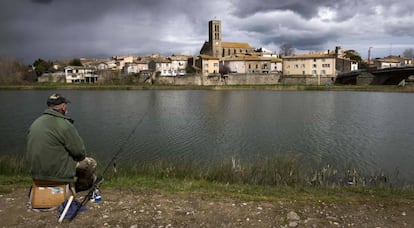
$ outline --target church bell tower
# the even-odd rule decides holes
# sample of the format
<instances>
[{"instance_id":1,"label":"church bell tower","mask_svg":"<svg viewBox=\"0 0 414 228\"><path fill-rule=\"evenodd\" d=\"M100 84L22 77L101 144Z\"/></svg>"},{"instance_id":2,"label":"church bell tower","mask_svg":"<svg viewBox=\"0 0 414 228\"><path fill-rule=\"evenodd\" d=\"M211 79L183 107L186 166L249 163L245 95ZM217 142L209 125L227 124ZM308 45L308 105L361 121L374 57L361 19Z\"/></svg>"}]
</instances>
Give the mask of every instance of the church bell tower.
<instances>
[{"instance_id":1,"label":"church bell tower","mask_svg":"<svg viewBox=\"0 0 414 228\"><path fill-rule=\"evenodd\" d=\"M221 38L221 21L219 20L212 20L210 21L209 22L209 41L210 49L211 53L210 54L215 57L219 57L219 59L222 55Z\"/></svg>"}]
</instances>

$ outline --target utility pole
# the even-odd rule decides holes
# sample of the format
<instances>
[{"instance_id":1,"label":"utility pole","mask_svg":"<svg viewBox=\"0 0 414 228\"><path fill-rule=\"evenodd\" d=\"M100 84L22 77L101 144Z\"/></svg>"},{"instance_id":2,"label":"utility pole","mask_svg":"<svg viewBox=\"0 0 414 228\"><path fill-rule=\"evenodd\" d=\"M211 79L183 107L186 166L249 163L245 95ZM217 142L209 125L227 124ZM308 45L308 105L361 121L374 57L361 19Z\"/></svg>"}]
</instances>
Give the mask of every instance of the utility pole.
<instances>
[{"instance_id":1,"label":"utility pole","mask_svg":"<svg viewBox=\"0 0 414 228\"><path fill-rule=\"evenodd\" d=\"M368 63L367 70L369 74L370 72L370 63L371 49L374 47L369 47L368 52Z\"/></svg>"}]
</instances>

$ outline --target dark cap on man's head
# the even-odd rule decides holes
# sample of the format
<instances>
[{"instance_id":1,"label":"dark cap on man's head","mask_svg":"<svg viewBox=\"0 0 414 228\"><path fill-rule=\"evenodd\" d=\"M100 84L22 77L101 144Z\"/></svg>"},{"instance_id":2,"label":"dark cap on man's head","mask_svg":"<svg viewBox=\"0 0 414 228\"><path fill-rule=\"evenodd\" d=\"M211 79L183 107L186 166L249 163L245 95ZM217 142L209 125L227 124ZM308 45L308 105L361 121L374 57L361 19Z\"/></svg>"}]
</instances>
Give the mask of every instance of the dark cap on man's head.
<instances>
[{"instance_id":1,"label":"dark cap on man's head","mask_svg":"<svg viewBox=\"0 0 414 228\"><path fill-rule=\"evenodd\" d=\"M56 93L57 94L52 94L47 100L47 105L50 106L58 105L64 103L70 103L70 101L61 95Z\"/></svg>"}]
</instances>

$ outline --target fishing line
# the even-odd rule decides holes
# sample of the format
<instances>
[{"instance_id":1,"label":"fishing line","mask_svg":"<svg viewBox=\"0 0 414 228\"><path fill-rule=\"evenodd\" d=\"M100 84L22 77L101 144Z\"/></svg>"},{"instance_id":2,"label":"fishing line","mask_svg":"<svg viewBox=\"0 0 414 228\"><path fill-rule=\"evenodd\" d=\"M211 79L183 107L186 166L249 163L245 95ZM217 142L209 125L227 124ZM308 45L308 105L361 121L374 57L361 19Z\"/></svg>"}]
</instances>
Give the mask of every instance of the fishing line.
<instances>
[{"instance_id":1,"label":"fishing line","mask_svg":"<svg viewBox=\"0 0 414 228\"><path fill-rule=\"evenodd\" d=\"M148 110L137 123L128 136L125 140L124 142L119 149L114 155L110 161L107 165L102 174L102 176L104 175L111 165L113 162L113 167L116 173L116 160L119 155L123 152L125 146L129 140L135 132L138 127L139 126L140 126L148 112Z\"/></svg>"},{"instance_id":2,"label":"fishing line","mask_svg":"<svg viewBox=\"0 0 414 228\"><path fill-rule=\"evenodd\" d=\"M110 161L105 168L101 176L97 177L88 193L82 201L82 202L78 204L74 213L71 219L72 220L75 218L81 208L86 205L86 204L93 195L95 191L103 180L103 176L111 165L113 162L113 166L116 173L116 162L115 164L116 159L123 151L125 146L136 130L141 124L146 116L148 112L148 109L134 127L117 152L114 155Z\"/></svg>"}]
</instances>

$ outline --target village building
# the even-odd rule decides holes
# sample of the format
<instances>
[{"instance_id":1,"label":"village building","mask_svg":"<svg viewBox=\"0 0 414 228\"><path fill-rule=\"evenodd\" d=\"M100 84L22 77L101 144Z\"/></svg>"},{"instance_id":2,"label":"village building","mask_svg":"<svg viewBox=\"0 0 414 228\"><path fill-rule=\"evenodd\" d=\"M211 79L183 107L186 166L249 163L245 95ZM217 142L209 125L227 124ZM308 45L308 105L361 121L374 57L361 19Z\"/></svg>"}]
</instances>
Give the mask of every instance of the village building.
<instances>
[{"instance_id":1,"label":"village building","mask_svg":"<svg viewBox=\"0 0 414 228\"><path fill-rule=\"evenodd\" d=\"M329 50L322 52L303 54L295 55L291 56L287 56L283 58L283 76L297 76L314 77L318 76L335 78L337 74L347 72L358 70L358 62L345 57L344 51L340 47L336 47L335 50Z\"/></svg>"},{"instance_id":2,"label":"village building","mask_svg":"<svg viewBox=\"0 0 414 228\"><path fill-rule=\"evenodd\" d=\"M152 58L149 63L148 66L149 66L149 70L153 72L159 72L159 76L173 76L173 72L172 67L171 60L168 59L163 57L158 57L156 58Z\"/></svg>"},{"instance_id":3,"label":"village building","mask_svg":"<svg viewBox=\"0 0 414 228\"><path fill-rule=\"evenodd\" d=\"M122 73L127 74L134 74L139 73L138 67L137 63L133 62L135 63L126 63L122 70Z\"/></svg>"},{"instance_id":4,"label":"village building","mask_svg":"<svg viewBox=\"0 0 414 228\"><path fill-rule=\"evenodd\" d=\"M274 58L264 57L248 54L238 54L234 55L228 56L221 58L220 62L221 68L226 73L261 74L267 74L272 72L272 59L275 63L276 61ZM274 64L273 67L278 68Z\"/></svg>"},{"instance_id":5,"label":"village building","mask_svg":"<svg viewBox=\"0 0 414 228\"><path fill-rule=\"evenodd\" d=\"M355 71L359 69L359 65L357 61L342 57L337 57L336 60L336 66L337 74L340 73L346 72Z\"/></svg>"},{"instance_id":6,"label":"village building","mask_svg":"<svg viewBox=\"0 0 414 228\"><path fill-rule=\"evenodd\" d=\"M413 61L412 59L399 56L389 56L385 58L378 58L374 60L374 67L376 67L378 69L382 69L396 67L400 67L413 65Z\"/></svg>"},{"instance_id":7,"label":"village building","mask_svg":"<svg viewBox=\"0 0 414 228\"><path fill-rule=\"evenodd\" d=\"M189 57L184 55L173 55L167 58L171 61L171 65L172 71L173 76L182 76L186 74L186 69L188 65L188 61Z\"/></svg>"},{"instance_id":8,"label":"village building","mask_svg":"<svg viewBox=\"0 0 414 228\"><path fill-rule=\"evenodd\" d=\"M149 70L149 60L145 59L140 59L142 60L139 60L135 62L137 66L138 72L147 71Z\"/></svg>"},{"instance_id":9,"label":"village building","mask_svg":"<svg viewBox=\"0 0 414 228\"><path fill-rule=\"evenodd\" d=\"M319 76L332 77L336 77L336 57L335 53L331 54L312 53L310 54L305 54L290 56L283 57L283 76L303 76L312 77Z\"/></svg>"},{"instance_id":10,"label":"village building","mask_svg":"<svg viewBox=\"0 0 414 228\"><path fill-rule=\"evenodd\" d=\"M281 73L283 70L283 64L282 59L278 58L271 58L271 73Z\"/></svg>"},{"instance_id":11,"label":"village building","mask_svg":"<svg viewBox=\"0 0 414 228\"><path fill-rule=\"evenodd\" d=\"M219 66L219 58L217 57L212 56L208 55L199 55L195 60L195 67L200 71L203 76L213 76L219 74L220 69Z\"/></svg>"},{"instance_id":12,"label":"village building","mask_svg":"<svg viewBox=\"0 0 414 228\"><path fill-rule=\"evenodd\" d=\"M65 75L66 83L96 83L98 79L97 71L95 67L72 66L71 66L64 67L65 71Z\"/></svg>"},{"instance_id":13,"label":"village building","mask_svg":"<svg viewBox=\"0 0 414 228\"><path fill-rule=\"evenodd\" d=\"M108 64L104 62L101 62L96 65L98 70L108 70L109 68L109 64Z\"/></svg>"},{"instance_id":14,"label":"village building","mask_svg":"<svg viewBox=\"0 0 414 228\"><path fill-rule=\"evenodd\" d=\"M133 63L137 58L137 57L130 55L128 56L116 56L112 57L113 61L114 59L116 64L116 69L121 70L124 68L125 64L129 63Z\"/></svg>"}]
</instances>

